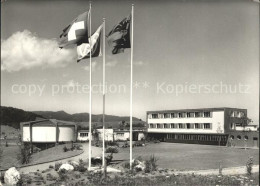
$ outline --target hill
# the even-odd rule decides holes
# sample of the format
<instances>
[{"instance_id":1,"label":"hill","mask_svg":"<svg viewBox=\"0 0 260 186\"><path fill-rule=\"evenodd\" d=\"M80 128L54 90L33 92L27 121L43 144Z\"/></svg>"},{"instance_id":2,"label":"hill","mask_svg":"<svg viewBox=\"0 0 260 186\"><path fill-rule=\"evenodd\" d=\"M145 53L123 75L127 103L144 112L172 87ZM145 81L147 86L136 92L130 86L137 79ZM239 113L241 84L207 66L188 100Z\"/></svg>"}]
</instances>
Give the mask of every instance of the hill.
<instances>
[{"instance_id":1,"label":"hill","mask_svg":"<svg viewBox=\"0 0 260 186\"><path fill-rule=\"evenodd\" d=\"M16 129L19 129L20 127L20 122L29 121L35 120L37 117L41 117L43 116L30 112L24 111L24 110L11 107L9 107L1 106L1 125L6 125L12 127Z\"/></svg>"},{"instance_id":2,"label":"hill","mask_svg":"<svg viewBox=\"0 0 260 186\"><path fill-rule=\"evenodd\" d=\"M69 114L64 111L56 111L58 112L50 111L33 111L34 114L40 115L45 118L48 119L55 119L68 121L81 122L88 122L89 120L89 113L81 113ZM105 118L106 122L110 122L125 121L129 121L129 117L125 116L119 116L109 115L105 115ZM102 121L102 114L100 114L96 115L92 114L92 121L94 122L98 122ZM141 121L141 120L135 117L133 117L133 121Z\"/></svg>"},{"instance_id":3,"label":"hill","mask_svg":"<svg viewBox=\"0 0 260 186\"><path fill-rule=\"evenodd\" d=\"M34 121L37 118L56 119L60 120L77 122L79 125L83 125L84 127L88 126L89 117L89 113L83 113L69 114L64 111L56 111L58 112L50 111L35 111L31 112L25 111L21 109L10 107L1 106L1 125L5 125L18 129L20 128L20 122L30 121ZM107 123L110 123L110 125L116 125L120 122L124 121L128 122L130 117L124 116L105 115L105 119ZM102 120L102 114L97 114L99 115L92 115L92 121L100 124ZM143 121L137 118L133 117L133 123L139 122L143 123L141 122ZM80 124L83 123L85 124Z\"/></svg>"}]
</instances>

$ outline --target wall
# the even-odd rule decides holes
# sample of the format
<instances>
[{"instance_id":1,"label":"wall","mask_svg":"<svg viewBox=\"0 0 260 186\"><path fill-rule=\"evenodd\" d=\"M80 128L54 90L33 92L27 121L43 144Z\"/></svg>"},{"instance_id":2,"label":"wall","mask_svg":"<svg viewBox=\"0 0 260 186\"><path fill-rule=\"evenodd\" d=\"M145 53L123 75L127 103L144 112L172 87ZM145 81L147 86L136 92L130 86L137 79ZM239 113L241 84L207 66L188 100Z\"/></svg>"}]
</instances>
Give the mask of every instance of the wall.
<instances>
[{"instance_id":1,"label":"wall","mask_svg":"<svg viewBox=\"0 0 260 186\"><path fill-rule=\"evenodd\" d=\"M113 141L114 139L113 133L113 129L105 129L105 141ZM97 129L97 130L99 134L98 133L99 137L99 140L103 140L103 129Z\"/></svg>"},{"instance_id":2,"label":"wall","mask_svg":"<svg viewBox=\"0 0 260 186\"><path fill-rule=\"evenodd\" d=\"M241 147L245 148L246 147L255 148L259 148L259 132L257 131L234 131L229 133L229 136L227 145L233 147ZM242 137L240 138L242 139L238 139L238 136ZM248 139L246 140L245 138L247 135ZM234 139L231 138L234 136Z\"/></svg>"},{"instance_id":3,"label":"wall","mask_svg":"<svg viewBox=\"0 0 260 186\"><path fill-rule=\"evenodd\" d=\"M152 132L153 133L222 133L223 135L224 131L224 111L212 111L212 117L206 118L201 118L203 117L197 118L194 117L190 118L173 118L153 119L147 119L148 123L149 124L153 123L155 124L159 123L163 124L180 123L212 123L212 129L189 129L161 128L148 128L148 133Z\"/></svg>"}]
</instances>

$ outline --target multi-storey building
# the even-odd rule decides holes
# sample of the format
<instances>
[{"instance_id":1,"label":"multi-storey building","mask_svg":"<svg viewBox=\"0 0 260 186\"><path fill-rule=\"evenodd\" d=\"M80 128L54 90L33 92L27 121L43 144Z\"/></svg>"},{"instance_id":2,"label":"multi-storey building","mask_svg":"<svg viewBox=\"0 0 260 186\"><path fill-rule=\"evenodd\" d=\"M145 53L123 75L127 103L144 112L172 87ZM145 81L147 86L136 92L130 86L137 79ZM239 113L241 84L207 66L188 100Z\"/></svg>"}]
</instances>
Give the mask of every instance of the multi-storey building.
<instances>
[{"instance_id":1,"label":"multi-storey building","mask_svg":"<svg viewBox=\"0 0 260 186\"><path fill-rule=\"evenodd\" d=\"M234 140L240 140L238 139L231 139L230 134L238 129L247 127L247 121L246 123L247 113L247 109L229 108L224 107L222 108L214 108L192 109L175 110L157 111L147 111L148 137L158 139L162 141L182 143L196 143L200 144L223 145L227 145L228 142Z\"/></svg>"}]
</instances>

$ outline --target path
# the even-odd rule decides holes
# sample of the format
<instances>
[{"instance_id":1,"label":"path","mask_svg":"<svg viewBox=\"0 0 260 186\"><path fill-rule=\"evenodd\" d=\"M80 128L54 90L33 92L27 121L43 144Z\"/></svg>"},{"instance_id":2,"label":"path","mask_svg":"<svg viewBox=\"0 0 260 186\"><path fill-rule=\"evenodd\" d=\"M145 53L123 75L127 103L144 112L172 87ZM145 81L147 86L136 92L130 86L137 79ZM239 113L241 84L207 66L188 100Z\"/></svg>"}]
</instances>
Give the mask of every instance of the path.
<instances>
[{"instance_id":1,"label":"path","mask_svg":"<svg viewBox=\"0 0 260 186\"><path fill-rule=\"evenodd\" d=\"M36 172L38 170L43 170L48 169L50 165L54 165L56 162L60 162L64 163L68 161L68 160L77 161L80 159L86 160L87 158L88 160L88 150L89 144L87 143L82 143L82 147L84 151L83 153L79 155L74 157L68 158L62 160L54 161L47 163L46 163L35 165L30 166L26 167L18 168L19 172L27 173L32 172ZM102 149L97 147L92 146L92 157L102 156Z\"/></svg>"},{"instance_id":2,"label":"path","mask_svg":"<svg viewBox=\"0 0 260 186\"><path fill-rule=\"evenodd\" d=\"M237 167L223 168L222 171L222 175L237 175L246 174L246 167L244 166L239 166L241 167ZM207 169L209 170L205 170L189 171L176 171L175 174L191 174L208 175L217 175L219 174L219 170L217 169ZM252 173L256 173L259 172L259 165L254 165L252 169Z\"/></svg>"}]
</instances>

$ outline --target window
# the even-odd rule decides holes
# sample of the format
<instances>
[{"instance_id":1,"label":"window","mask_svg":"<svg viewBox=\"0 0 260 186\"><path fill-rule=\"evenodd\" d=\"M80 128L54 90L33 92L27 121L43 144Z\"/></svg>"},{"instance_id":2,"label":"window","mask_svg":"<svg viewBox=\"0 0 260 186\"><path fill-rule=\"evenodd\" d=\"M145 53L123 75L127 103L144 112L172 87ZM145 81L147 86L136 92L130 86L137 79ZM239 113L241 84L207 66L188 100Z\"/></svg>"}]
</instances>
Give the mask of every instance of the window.
<instances>
[{"instance_id":1,"label":"window","mask_svg":"<svg viewBox=\"0 0 260 186\"><path fill-rule=\"evenodd\" d=\"M234 138L233 134L232 136L231 134L230 139L233 140Z\"/></svg>"},{"instance_id":2,"label":"window","mask_svg":"<svg viewBox=\"0 0 260 186\"><path fill-rule=\"evenodd\" d=\"M154 124L150 124L150 128L155 128Z\"/></svg>"},{"instance_id":3,"label":"window","mask_svg":"<svg viewBox=\"0 0 260 186\"><path fill-rule=\"evenodd\" d=\"M175 125L174 124L170 124L171 128L175 128Z\"/></svg>"},{"instance_id":4,"label":"window","mask_svg":"<svg viewBox=\"0 0 260 186\"><path fill-rule=\"evenodd\" d=\"M80 137L84 137L88 136L88 133L80 133Z\"/></svg>"},{"instance_id":5,"label":"window","mask_svg":"<svg viewBox=\"0 0 260 186\"><path fill-rule=\"evenodd\" d=\"M186 126L187 129L190 129L191 128L191 124L189 123L187 123Z\"/></svg>"},{"instance_id":6,"label":"window","mask_svg":"<svg viewBox=\"0 0 260 186\"><path fill-rule=\"evenodd\" d=\"M204 123L204 129L211 129L211 124L209 123Z\"/></svg>"},{"instance_id":7,"label":"window","mask_svg":"<svg viewBox=\"0 0 260 186\"><path fill-rule=\"evenodd\" d=\"M204 112L204 117L211 117L211 113L207 111L208 112Z\"/></svg>"},{"instance_id":8,"label":"window","mask_svg":"<svg viewBox=\"0 0 260 186\"><path fill-rule=\"evenodd\" d=\"M124 133L117 133L117 136L119 136L123 137L124 135Z\"/></svg>"},{"instance_id":9,"label":"window","mask_svg":"<svg viewBox=\"0 0 260 186\"><path fill-rule=\"evenodd\" d=\"M235 129L235 124L233 123L231 123L230 126L231 129Z\"/></svg>"},{"instance_id":10,"label":"window","mask_svg":"<svg viewBox=\"0 0 260 186\"><path fill-rule=\"evenodd\" d=\"M153 119L158 118L158 114L152 114L152 117Z\"/></svg>"},{"instance_id":11,"label":"window","mask_svg":"<svg viewBox=\"0 0 260 186\"><path fill-rule=\"evenodd\" d=\"M193 117L195 117L195 113L193 112L188 112L187 115L188 118Z\"/></svg>"},{"instance_id":12,"label":"window","mask_svg":"<svg viewBox=\"0 0 260 186\"><path fill-rule=\"evenodd\" d=\"M239 134L237 137L238 140L241 140L241 136Z\"/></svg>"},{"instance_id":13,"label":"window","mask_svg":"<svg viewBox=\"0 0 260 186\"><path fill-rule=\"evenodd\" d=\"M156 128L160 128L160 124L155 125L158 127Z\"/></svg>"},{"instance_id":14,"label":"window","mask_svg":"<svg viewBox=\"0 0 260 186\"><path fill-rule=\"evenodd\" d=\"M195 129L200 129L200 124L199 123L195 123Z\"/></svg>"},{"instance_id":15,"label":"window","mask_svg":"<svg viewBox=\"0 0 260 186\"><path fill-rule=\"evenodd\" d=\"M164 124L164 128L169 128L168 125L169 124Z\"/></svg>"},{"instance_id":16,"label":"window","mask_svg":"<svg viewBox=\"0 0 260 186\"><path fill-rule=\"evenodd\" d=\"M244 140L248 140L248 136L244 136Z\"/></svg>"},{"instance_id":17,"label":"window","mask_svg":"<svg viewBox=\"0 0 260 186\"><path fill-rule=\"evenodd\" d=\"M164 118L164 114L159 114L159 118Z\"/></svg>"},{"instance_id":18,"label":"window","mask_svg":"<svg viewBox=\"0 0 260 186\"><path fill-rule=\"evenodd\" d=\"M184 112L182 113L178 113L180 119L181 118L185 118L187 115L188 114Z\"/></svg>"},{"instance_id":19,"label":"window","mask_svg":"<svg viewBox=\"0 0 260 186\"><path fill-rule=\"evenodd\" d=\"M170 113L164 113L164 118L170 118Z\"/></svg>"},{"instance_id":20,"label":"window","mask_svg":"<svg viewBox=\"0 0 260 186\"><path fill-rule=\"evenodd\" d=\"M176 113L171 113L171 118L177 118L178 116L178 114Z\"/></svg>"},{"instance_id":21,"label":"window","mask_svg":"<svg viewBox=\"0 0 260 186\"><path fill-rule=\"evenodd\" d=\"M184 128L184 125L181 123L178 124L179 128Z\"/></svg>"}]
</instances>

